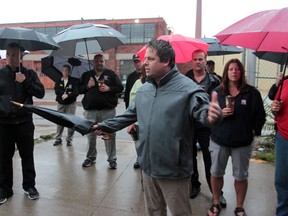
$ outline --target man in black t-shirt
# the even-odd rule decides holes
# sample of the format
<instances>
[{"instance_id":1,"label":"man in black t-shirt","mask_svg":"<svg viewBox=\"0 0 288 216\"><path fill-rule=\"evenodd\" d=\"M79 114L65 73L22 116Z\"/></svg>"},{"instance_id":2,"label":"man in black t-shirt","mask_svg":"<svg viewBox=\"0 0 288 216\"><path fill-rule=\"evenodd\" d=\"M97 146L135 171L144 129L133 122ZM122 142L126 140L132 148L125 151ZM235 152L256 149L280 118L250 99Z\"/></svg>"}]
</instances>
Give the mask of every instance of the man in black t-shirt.
<instances>
[{"instance_id":1,"label":"man in black t-shirt","mask_svg":"<svg viewBox=\"0 0 288 216\"><path fill-rule=\"evenodd\" d=\"M140 78L141 72L141 70L142 64L138 55L136 54L134 54L132 58L132 59L134 63L135 70L131 73L128 76L126 83L124 98L125 105L126 109L129 105L129 98L130 92L136 80Z\"/></svg>"},{"instance_id":2,"label":"man in black t-shirt","mask_svg":"<svg viewBox=\"0 0 288 216\"><path fill-rule=\"evenodd\" d=\"M197 149L196 145L198 141L201 148L205 168L205 172L206 180L208 184L210 191L212 191L210 179L211 156L209 150L210 132L211 134L210 128L205 126L200 123L196 122L195 125L193 145L193 168L194 172L191 177L191 185L192 185L190 193L190 198L192 199L196 198L200 191L201 184L199 180L199 174L197 164ZM213 89L220 85L220 80L213 74L206 69L206 61L207 55L201 50L197 50L192 53L192 69L187 72L186 76L193 80L196 84L200 85L207 93L207 94L211 95ZM224 197L222 191L220 199L220 204L222 208L226 208L226 201Z\"/></svg>"}]
</instances>

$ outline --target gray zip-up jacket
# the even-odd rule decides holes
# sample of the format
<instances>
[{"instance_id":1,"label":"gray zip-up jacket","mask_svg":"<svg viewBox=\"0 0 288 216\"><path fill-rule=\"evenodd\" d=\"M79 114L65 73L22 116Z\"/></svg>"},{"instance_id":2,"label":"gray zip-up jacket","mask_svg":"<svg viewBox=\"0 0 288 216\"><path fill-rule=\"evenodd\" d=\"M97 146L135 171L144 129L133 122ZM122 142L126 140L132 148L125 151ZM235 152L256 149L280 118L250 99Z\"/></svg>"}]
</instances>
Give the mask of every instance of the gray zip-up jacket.
<instances>
[{"instance_id":1,"label":"gray zip-up jacket","mask_svg":"<svg viewBox=\"0 0 288 216\"><path fill-rule=\"evenodd\" d=\"M209 99L205 91L198 85L190 79L181 74L176 66L162 78L158 86L156 86L153 80L149 80L137 90L135 103L132 103L123 114L111 119L99 123L101 130L109 132L115 132L137 121L139 125L139 139L136 144L136 148L139 162L141 167L146 174L154 178L169 179L178 179L190 177L193 171L192 157L193 123L196 120L208 126L207 118L207 114L209 103Z\"/></svg>"}]
</instances>

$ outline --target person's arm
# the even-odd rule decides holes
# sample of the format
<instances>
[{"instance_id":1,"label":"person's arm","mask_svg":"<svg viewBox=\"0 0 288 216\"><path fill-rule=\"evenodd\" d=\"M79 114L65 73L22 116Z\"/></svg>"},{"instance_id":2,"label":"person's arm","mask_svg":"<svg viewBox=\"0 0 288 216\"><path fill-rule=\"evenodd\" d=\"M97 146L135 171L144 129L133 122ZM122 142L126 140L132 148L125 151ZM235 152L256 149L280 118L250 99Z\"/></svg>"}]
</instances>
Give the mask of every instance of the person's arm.
<instances>
[{"instance_id":1,"label":"person's arm","mask_svg":"<svg viewBox=\"0 0 288 216\"><path fill-rule=\"evenodd\" d=\"M130 104L135 101L136 94L137 90L142 84L140 80L141 79L137 80L136 81L132 87L130 92L129 99L129 104Z\"/></svg>"},{"instance_id":2,"label":"person's arm","mask_svg":"<svg viewBox=\"0 0 288 216\"><path fill-rule=\"evenodd\" d=\"M127 78L126 83L124 95L125 108L127 109L128 105L129 107L129 102L130 98L128 97L130 97L130 93L132 86L131 84L132 80L131 78L132 76L130 73Z\"/></svg>"},{"instance_id":3,"label":"person's arm","mask_svg":"<svg viewBox=\"0 0 288 216\"><path fill-rule=\"evenodd\" d=\"M90 72L85 72L81 77L79 83L79 89L78 87L79 94L84 94L88 91L89 87L88 88L88 83L90 79L90 73L92 72L88 71Z\"/></svg>"},{"instance_id":4,"label":"person's arm","mask_svg":"<svg viewBox=\"0 0 288 216\"><path fill-rule=\"evenodd\" d=\"M36 72L28 69L25 73L25 80L22 82L24 86L26 91L32 96L39 98L43 98L45 94L45 89L38 76Z\"/></svg>"},{"instance_id":5,"label":"person's arm","mask_svg":"<svg viewBox=\"0 0 288 216\"><path fill-rule=\"evenodd\" d=\"M275 100L274 99L277 93L278 89L279 88L275 85L277 84L273 84L269 90L268 94L268 98L271 100Z\"/></svg>"},{"instance_id":6,"label":"person's arm","mask_svg":"<svg viewBox=\"0 0 288 216\"><path fill-rule=\"evenodd\" d=\"M271 111L274 116L277 116L281 108L282 102L282 101L277 100L273 100L271 104Z\"/></svg>"},{"instance_id":7,"label":"person's arm","mask_svg":"<svg viewBox=\"0 0 288 216\"><path fill-rule=\"evenodd\" d=\"M253 117L254 117L253 129L255 133L254 135L258 136L261 135L261 132L266 120L266 115L262 98L260 92L256 90L255 95L255 101L252 102L255 104L255 105Z\"/></svg>"},{"instance_id":8,"label":"person's arm","mask_svg":"<svg viewBox=\"0 0 288 216\"><path fill-rule=\"evenodd\" d=\"M57 96L61 97L64 93L64 89L60 87L61 80L59 80L55 82L54 89L56 96Z\"/></svg>"},{"instance_id":9,"label":"person's arm","mask_svg":"<svg viewBox=\"0 0 288 216\"><path fill-rule=\"evenodd\" d=\"M112 77L111 77L113 81L111 86L109 86L109 92L111 92L113 94L121 93L122 92L124 88L117 74L113 71L111 71Z\"/></svg>"},{"instance_id":10,"label":"person's arm","mask_svg":"<svg viewBox=\"0 0 288 216\"><path fill-rule=\"evenodd\" d=\"M218 102L217 93L214 91L213 90L211 97L211 101L209 105L208 110L207 119L211 126L212 125L217 125L222 119L222 111L220 107Z\"/></svg>"},{"instance_id":11,"label":"person's arm","mask_svg":"<svg viewBox=\"0 0 288 216\"><path fill-rule=\"evenodd\" d=\"M269 88L268 97L270 100L274 100L274 99L277 93L278 89L282 82L283 77L282 73L279 73L276 80L276 83L272 85L270 89Z\"/></svg>"},{"instance_id":12,"label":"person's arm","mask_svg":"<svg viewBox=\"0 0 288 216\"><path fill-rule=\"evenodd\" d=\"M209 97L205 91L199 86L197 86L198 90L194 92L193 96L191 97L191 101L189 109L190 110L192 115L195 120L208 127L212 127L219 124L223 117L222 112L222 111L219 105L217 96L217 92L213 91L211 95L211 101L210 103Z\"/></svg>"},{"instance_id":13,"label":"person's arm","mask_svg":"<svg viewBox=\"0 0 288 216\"><path fill-rule=\"evenodd\" d=\"M111 133L118 131L136 122L137 120L136 108L134 103L133 102L134 105L128 107L128 108L124 113L113 118L108 119L103 121L100 123L95 123L95 124L92 128L95 134L96 135L100 135L104 132Z\"/></svg>"},{"instance_id":14,"label":"person's arm","mask_svg":"<svg viewBox=\"0 0 288 216\"><path fill-rule=\"evenodd\" d=\"M74 98L78 96L79 94L79 80L75 78L71 77L69 77L69 80L71 84L72 88L72 89L73 90L69 89L70 91L67 92L68 96L69 97Z\"/></svg>"}]
</instances>

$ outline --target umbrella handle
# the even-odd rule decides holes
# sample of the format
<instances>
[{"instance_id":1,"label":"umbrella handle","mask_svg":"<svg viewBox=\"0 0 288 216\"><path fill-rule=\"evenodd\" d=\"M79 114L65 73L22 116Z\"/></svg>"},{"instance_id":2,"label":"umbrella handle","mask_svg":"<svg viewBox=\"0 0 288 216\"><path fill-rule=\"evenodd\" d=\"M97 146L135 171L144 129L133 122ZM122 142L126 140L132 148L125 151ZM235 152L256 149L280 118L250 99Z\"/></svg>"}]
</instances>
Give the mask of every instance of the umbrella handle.
<instances>
[{"instance_id":1,"label":"umbrella handle","mask_svg":"<svg viewBox=\"0 0 288 216\"><path fill-rule=\"evenodd\" d=\"M100 135L103 137L100 139L107 140L111 139L111 134L106 132L102 132Z\"/></svg>"},{"instance_id":2,"label":"umbrella handle","mask_svg":"<svg viewBox=\"0 0 288 216\"><path fill-rule=\"evenodd\" d=\"M22 107L23 107L23 104L20 103L15 101L12 101L10 102L17 106Z\"/></svg>"}]
</instances>

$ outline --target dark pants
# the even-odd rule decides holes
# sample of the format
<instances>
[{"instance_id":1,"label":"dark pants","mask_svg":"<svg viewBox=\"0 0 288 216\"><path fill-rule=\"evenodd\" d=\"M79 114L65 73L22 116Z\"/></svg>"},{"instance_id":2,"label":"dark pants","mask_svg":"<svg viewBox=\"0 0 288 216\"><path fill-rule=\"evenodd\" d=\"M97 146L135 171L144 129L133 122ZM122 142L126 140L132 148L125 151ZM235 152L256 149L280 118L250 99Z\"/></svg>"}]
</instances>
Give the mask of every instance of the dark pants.
<instances>
[{"instance_id":1,"label":"dark pants","mask_svg":"<svg viewBox=\"0 0 288 216\"><path fill-rule=\"evenodd\" d=\"M211 192L212 192L211 188L210 179L211 173L210 175L211 160L211 156L209 150L210 133L211 133L210 129L206 127L201 127L203 128L196 128L195 130L193 144L193 166L194 172L191 177L191 181L192 187L200 187L201 183L199 181L199 174L197 164L197 150L196 143L198 142L200 145L202 152L205 169L205 173L206 179L207 182Z\"/></svg>"},{"instance_id":2,"label":"dark pants","mask_svg":"<svg viewBox=\"0 0 288 216\"><path fill-rule=\"evenodd\" d=\"M36 175L34 165L33 150L34 152L34 126L33 122L26 122L28 123L13 125L6 125L0 124L0 198L12 196L13 192L12 188L13 186L13 164L12 160L14 155L15 149L15 142L21 158L23 180L22 185L23 189L27 189L30 187L35 185L35 179Z\"/></svg>"}]
</instances>

